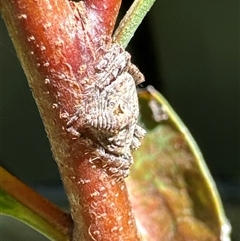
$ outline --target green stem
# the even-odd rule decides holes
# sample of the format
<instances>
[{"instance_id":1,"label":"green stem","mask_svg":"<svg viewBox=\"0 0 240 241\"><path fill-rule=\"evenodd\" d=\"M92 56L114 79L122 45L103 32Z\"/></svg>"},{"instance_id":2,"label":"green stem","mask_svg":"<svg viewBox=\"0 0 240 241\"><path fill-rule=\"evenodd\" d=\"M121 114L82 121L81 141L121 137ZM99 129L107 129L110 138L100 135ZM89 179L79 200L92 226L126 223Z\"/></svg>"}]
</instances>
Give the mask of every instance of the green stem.
<instances>
[{"instance_id":1,"label":"green stem","mask_svg":"<svg viewBox=\"0 0 240 241\"><path fill-rule=\"evenodd\" d=\"M113 40L118 43L125 48L126 48L128 44L133 36L136 30L141 23L143 19L152 6L155 1L156 0L135 0L120 23L119 26L115 32L113 36Z\"/></svg>"}]
</instances>

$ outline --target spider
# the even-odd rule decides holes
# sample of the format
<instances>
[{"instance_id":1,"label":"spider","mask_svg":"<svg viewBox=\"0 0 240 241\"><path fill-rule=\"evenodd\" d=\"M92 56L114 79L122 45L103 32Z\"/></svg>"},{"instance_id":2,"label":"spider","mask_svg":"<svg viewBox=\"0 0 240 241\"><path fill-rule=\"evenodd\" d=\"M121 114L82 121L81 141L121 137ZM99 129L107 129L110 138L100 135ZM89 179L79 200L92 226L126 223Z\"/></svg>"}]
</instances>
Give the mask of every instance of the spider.
<instances>
[{"instance_id":1,"label":"spider","mask_svg":"<svg viewBox=\"0 0 240 241\"><path fill-rule=\"evenodd\" d=\"M139 112L138 99L136 86L144 81L144 77L137 67L130 62L131 55L123 49L119 44L112 44L111 46L100 59L95 66L95 73L93 77L94 81L90 84L86 84L83 94L80 107L68 122L69 127L75 121L79 121L78 129L87 131L98 155L103 158L103 166L107 168L110 173L118 177L126 177L129 173L129 169L133 162L131 151L139 148L141 144L140 142L145 134L145 130L137 124Z\"/></svg>"}]
</instances>

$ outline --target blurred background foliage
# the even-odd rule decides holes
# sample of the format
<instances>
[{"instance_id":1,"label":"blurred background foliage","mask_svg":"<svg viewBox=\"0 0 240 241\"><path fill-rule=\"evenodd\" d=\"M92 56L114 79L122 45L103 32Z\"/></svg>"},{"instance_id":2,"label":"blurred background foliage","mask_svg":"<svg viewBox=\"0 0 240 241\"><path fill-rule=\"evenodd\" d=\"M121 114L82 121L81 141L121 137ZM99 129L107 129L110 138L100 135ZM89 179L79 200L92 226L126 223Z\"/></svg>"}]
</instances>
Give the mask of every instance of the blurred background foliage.
<instances>
[{"instance_id":1,"label":"blurred background foliage","mask_svg":"<svg viewBox=\"0 0 240 241\"><path fill-rule=\"evenodd\" d=\"M240 220L240 95L239 68L239 0L231 0L204 1L194 0L157 0L153 7L131 41L127 49L131 52L133 62L139 67L146 77L146 81L142 86L152 85L164 95L184 122L198 143L213 176L217 183L229 218L233 227L233 241L240 240L239 224ZM23 72L9 38L2 19L0 24L1 40L0 52L1 114L1 165L20 179L62 206L66 206L66 198L61 187L61 183L56 165L53 159L43 126ZM11 218L2 219L3 241L27 240L25 235L22 239L18 235L14 238L13 230L5 228L8 222L14 223ZM130 1L123 1L122 14L129 8ZM46 240L40 236L37 240Z\"/></svg>"}]
</instances>

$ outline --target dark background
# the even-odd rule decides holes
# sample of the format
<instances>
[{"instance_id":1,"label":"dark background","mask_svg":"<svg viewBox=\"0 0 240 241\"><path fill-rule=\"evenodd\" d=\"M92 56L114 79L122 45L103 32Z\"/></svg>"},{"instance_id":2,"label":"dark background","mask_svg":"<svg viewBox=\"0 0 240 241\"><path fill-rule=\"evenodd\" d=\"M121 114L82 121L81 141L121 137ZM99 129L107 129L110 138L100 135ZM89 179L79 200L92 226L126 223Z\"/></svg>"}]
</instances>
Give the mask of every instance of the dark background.
<instances>
[{"instance_id":1,"label":"dark background","mask_svg":"<svg viewBox=\"0 0 240 241\"><path fill-rule=\"evenodd\" d=\"M132 55L132 59L145 75L146 81L143 86L151 84L161 92L168 100L190 130L201 149L212 174L217 183L229 218L234 228L233 241L240 240L239 224L240 220L240 97L239 70L239 1L235 0L198 1L194 0L158 0L154 5L135 35L127 49ZM63 192L56 164L53 159L45 132L26 80L25 76L19 63L1 18L0 26L1 34L0 59L1 101L1 165L22 180L62 206L66 205L66 199ZM3 218L3 224L6 240L11 241L27 240L11 232L7 232L8 221L23 228L20 224L8 218ZM127 9L130 3L125 0L122 8L123 12ZM40 236L33 240L46 240Z\"/></svg>"}]
</instances>

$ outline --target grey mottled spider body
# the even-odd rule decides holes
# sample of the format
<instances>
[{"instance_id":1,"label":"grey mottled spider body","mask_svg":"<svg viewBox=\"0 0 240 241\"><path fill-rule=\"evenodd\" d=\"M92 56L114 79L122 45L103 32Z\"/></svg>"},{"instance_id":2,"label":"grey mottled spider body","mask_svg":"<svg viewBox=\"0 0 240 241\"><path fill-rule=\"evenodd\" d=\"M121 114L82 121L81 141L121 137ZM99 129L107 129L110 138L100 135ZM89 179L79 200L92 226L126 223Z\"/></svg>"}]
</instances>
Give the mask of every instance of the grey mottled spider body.
<instances>
[{"instance_id":1,"label":"grey mottled spider body","mask_svg":"<svg viewBox=\"0 0 240 241\"><path fill-rule=\"evenodd\" d=\"M110 48L97 63L95 69L95 73L93 77L94 81L90 84L86 84L80 106L76 114L72 117L68 123L69 125L80 118L82 123L78 126L88 131L95 146L97 153L102 156L104 161L103 166L105 166L110 173L119 177L124 177L128 175L129 169L133 162L131 151L140 147L140 140L144 137L145 131L141 127L137 125L137 121L139 113L138 98L137 96L136 85L144 81L144 77L135 65L131 64L130 59L130 54L123 50L124 49L115 43Z\"/></svg>"}]
</instances>

